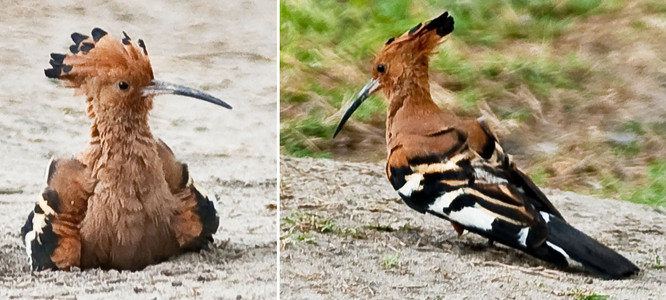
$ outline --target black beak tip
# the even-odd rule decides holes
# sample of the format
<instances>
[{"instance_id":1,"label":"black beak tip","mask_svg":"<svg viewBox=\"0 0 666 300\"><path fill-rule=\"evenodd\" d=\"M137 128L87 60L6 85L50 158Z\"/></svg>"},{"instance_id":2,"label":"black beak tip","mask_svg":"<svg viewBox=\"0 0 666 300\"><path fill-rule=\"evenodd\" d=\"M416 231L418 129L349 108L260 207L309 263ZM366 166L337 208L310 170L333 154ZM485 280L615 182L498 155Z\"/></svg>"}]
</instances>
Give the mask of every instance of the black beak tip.
<instances>
[{"instance_id":1,"label":"black beak tip","mask_svg":"<svg viewBox=\"0 0 666 300\"><path fill-rule=\"evenodd\" d=\"M349 117L347 114L342 118L342 119L336 128L333 134L333 139L335 139L338 134L339 134L346 123L346 122Z\"/></svg>"},{"instance_id":2,"label":"black beak tip","mask_svg":"<svg viewBox=\"0 0 666 300\"><path fill-rule=\"evenodd\" d=\"M333 139L335 139L337 135L340 131L341 130L341 126L338 126L335 131L333 135Z\"/></svg>"}]
</instances>

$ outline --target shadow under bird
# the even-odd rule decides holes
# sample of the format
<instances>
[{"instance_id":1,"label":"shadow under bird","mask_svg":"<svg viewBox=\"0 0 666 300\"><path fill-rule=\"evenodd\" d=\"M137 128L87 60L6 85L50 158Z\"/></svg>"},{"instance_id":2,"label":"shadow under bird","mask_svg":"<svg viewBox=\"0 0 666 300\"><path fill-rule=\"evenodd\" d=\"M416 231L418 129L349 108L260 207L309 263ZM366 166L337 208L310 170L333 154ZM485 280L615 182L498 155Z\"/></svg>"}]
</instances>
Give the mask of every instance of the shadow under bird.
<instances>
[{"instance_id":1,"label":"shadow under bird","mask_svg":"<svg viewBox=\"0 0 666 300\"><path fill-rule=\"evenodd\" d=\"M356 109L373 93L381 89L389 100L386 125L387 162L386 170L389 181L407 205L421 213L428 213L450 221L459 235L466 230L525 252L535 257L563 268L584 268L604 278L623 278L639 272L639 268L624 257L571 226L541 191L514 163L509 155L505 154L497 139L483 121L458 117L448 110L439 108L431 99L428 70L429 60L435 49L454 28L453 18L446 12L423 25L418 25L399 37L389 39L374 61L372 67L372 79L361 91L343 116L335 132L334 137Z\"/></svg>"},{"instance_id":2,"label":"shadow under bird","mask_svg":"<svg viewBox=\"0 0 666 300\"><path fill-rule=\"evenodd\" d=\"M144 42L139 39L137 45L124 33L123 39L115 39L99 28L94 28L90 37L76 32L71 35L74 42L67 54L51 53L51 68L44 71L47 77L57 79L86 97L87 115L91 122L89 143L85 151L72 158L53 159L47 169L46 187L21 231L31 265L34 270L47 269L93 268L137 270L187 251L196 251L207 247L218 227L219 221L213 202L193 184L186 164L179 162L166 144L152 135L148 122L148 115L155 95L172 94L195 98L230 109L228 104L206 93L186 87L155 80Z\"/></svg>"}]
</instances>

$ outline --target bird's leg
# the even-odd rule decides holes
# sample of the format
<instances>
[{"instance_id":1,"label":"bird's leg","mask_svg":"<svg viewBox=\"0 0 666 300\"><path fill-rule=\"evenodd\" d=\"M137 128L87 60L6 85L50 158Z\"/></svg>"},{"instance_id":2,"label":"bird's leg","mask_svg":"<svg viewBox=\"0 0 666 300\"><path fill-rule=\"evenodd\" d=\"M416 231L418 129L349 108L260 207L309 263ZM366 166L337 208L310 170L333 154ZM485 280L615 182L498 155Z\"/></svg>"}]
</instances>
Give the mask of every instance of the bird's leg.
<instances>
[{"instance_id":1,"label":"bird's leg","mask_svg":"<svg viewBox=\"0 0 666 300\"><path fill-rule=\"evenodd\" d=\"M460 224L455 222L451 222L452 225L455 231L457 232L458 236L461 236L464 232L465 229Z\"/></svg>"}]
</instances>

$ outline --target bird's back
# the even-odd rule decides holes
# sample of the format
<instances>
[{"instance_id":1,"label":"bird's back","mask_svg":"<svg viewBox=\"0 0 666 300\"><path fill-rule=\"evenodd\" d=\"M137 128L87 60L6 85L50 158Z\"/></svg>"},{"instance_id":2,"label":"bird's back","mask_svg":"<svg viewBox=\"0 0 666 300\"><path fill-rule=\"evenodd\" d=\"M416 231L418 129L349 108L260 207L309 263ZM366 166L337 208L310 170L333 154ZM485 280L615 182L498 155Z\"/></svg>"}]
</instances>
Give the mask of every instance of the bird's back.
<instances>
[{"instance_id":1,"label":"bird's back","mask_svg":"<svg viewBox=\"0 0 666 300\"><path fill-rule=\"evenodd\" d=\"M404 176L411 173L411 168L418 165L436 164L446 162L452 159L454 155L462 153L462 148L468 148L488 165L514 186L524 191L530 204L540 211L544 211L562 218L560 213L541 191L515 164L510 155L506 154L496 137L487 125L478 119L466 118L460 118L449 110L440 108L430 100L427 104L420 104L410 107L410 101L406 100L405 107L397 111L387 122L387 174L395 189L399 189L405 182Z\"/></svg>"}]
</instances>

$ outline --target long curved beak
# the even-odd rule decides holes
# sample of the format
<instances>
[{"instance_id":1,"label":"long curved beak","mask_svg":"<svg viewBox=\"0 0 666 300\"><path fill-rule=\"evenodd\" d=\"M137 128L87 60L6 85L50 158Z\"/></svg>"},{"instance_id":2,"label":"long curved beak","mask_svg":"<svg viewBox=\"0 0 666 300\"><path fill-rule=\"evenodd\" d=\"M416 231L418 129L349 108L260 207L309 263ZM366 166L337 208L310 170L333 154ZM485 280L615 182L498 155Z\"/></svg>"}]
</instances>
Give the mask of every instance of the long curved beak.
<instances>
[{"instance_id":1,"label":"long curved beak","mask_svg":"<svg viewBox=\"0 0 666 300\"><path fill-rule=\"evenodd\" d=\"M150 85L144 87L142 92L144 96L152 95L156 95L169 94L178 95L190 97L198 99L218 105L224 107L228 109L233 109L230 105L223 101L213 96L202 91L187 87L166 82L161 81L153 80Z\"/></svg>"},{"instance_id":2,"label":"long curved beak","mask_svg":"<svg viewBox=\"0 0 666 300\"><path fill-rule=\"evenodd\" d=\"M369 96L381 87L378 79L371 79L362 89L358 94L357 97L348 108L343 116L340 121L334 133L333 138L335 138L342 128L346 122L351 116L354 112Z\"/></svg>"}]
</instances>

